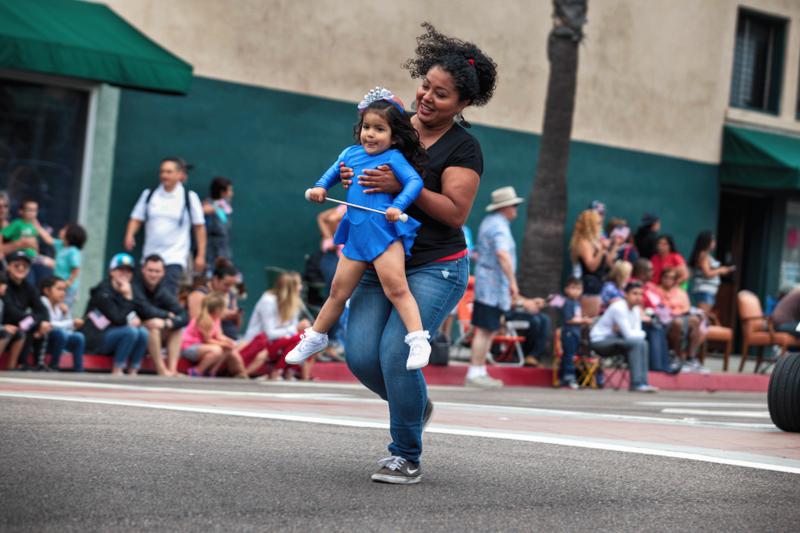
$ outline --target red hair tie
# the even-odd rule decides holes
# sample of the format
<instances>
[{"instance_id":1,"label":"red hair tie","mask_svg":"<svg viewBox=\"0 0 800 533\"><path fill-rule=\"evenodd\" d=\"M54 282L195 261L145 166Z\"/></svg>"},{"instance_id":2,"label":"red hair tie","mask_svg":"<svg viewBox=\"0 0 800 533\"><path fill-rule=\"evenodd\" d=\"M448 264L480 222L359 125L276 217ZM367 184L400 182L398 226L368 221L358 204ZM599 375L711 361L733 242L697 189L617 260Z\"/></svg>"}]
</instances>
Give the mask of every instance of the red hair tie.
<instances>
[{"instance_id":1,"label":"red hair tie","mask_svg":"<svg viewBox=\"0 0 800 533\"><path fill-rule=\"evenodd\" d=\"M474 58L468 58L467 60L470 65L474 66L475 62Z\"/></svg>"}]
</instances>

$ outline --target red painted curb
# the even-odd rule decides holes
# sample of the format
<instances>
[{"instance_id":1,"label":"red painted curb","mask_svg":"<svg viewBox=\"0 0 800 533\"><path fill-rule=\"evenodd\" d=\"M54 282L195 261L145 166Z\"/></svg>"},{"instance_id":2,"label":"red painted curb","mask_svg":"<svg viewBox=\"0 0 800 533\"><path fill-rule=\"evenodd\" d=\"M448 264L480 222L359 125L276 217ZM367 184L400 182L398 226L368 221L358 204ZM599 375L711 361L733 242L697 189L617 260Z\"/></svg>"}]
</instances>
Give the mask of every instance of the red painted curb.
<instances>
[{"instance_id":1,"label":"red painted curb","mask_svg":"<svg viewBox=\"0 0 800 533\"><path fill-rule=\"evenodd\" d=\"M713 373L709 374L679 374L674 376L651 371L648 376L650 384L663 390L760 392L766 393L770 376L761 375ZM489 366L489 375L502 380L506 386L519 386L552 387L552 370L547 368L503 367ZM446 367L428 366L422 370L429 385L446 385L463 386L468 365L451 365ZM349 371L344 363L318 363L313 368L313 374L316 381L357 382L356 378ZM619 378L614 378L614 386L628 387L627 372L618 386Z\"/></svg>"},{"instance_id":2,"label":"red painted curb","mask_svg":"<svg viewBox=\"0 0 800 533\"><path fill-rule=\"evenodd\" d=\"M682 373L673 376L658 372L649 372L649 383L663 390L716 392L721 391L767 393L769 376L754 374L712 373L708 374ZM489 366L488 371L491 376L502 380L505 386L552 387L552 370L548 368L540 368ZM429 385L463 386L468 367L465 363L445 366L428 366L422 370ZM316 381L357 383L357 379L351 374L345 363L316 363L311 373ZM111 371L112 362L109 356L86 354L84 358L84 366L87 371ZM72 355L64 352L60 362L60 368L67 370L72 369ZM152 361L147 356L142 365L143 371L153 371ZM179 363L179 371L184 372L190 365L182 358ZM627 388L627 372L620 385L617 377L613 385ZM5 367L6 353L0 356L0 369Z\"/></svg>"}]
</instances>

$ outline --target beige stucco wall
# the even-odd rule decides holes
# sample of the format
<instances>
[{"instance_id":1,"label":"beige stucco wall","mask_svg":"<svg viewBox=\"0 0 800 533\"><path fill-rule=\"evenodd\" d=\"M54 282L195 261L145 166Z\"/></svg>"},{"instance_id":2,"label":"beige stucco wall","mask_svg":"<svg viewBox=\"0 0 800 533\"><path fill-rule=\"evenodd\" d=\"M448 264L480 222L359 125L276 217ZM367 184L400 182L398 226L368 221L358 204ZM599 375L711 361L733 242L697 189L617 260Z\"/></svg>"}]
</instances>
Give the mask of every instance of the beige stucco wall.
<instances>
[{"instance_id":1,"label":"beige stucco wall","mask_svg":"<svg viewBox=\"0 0 800 533\"><path fill-rule=\"evenodd\" d=\"M504 0L498 3L481 0L406 1L392 4L362 0L169 0L103 0L156 41L193 64L197 75L355 102L370 87L381 82L409 101L416 85L399 65L412 54L420 21L429 20L442 31L476 42L499 63L500 77L495 99L484 109L470 110L466 117L478 123L540 133L548 72L546 41L551 25L549 0ZM579 80L574 139L708 162L719 162L721 126L726 119L800 132L795 116L800 60L800 0L742 0L741 5L790 19L780 117L728 109L738 0L590 0L586 39L580 50Z\"/></svg>"}]
</instances>

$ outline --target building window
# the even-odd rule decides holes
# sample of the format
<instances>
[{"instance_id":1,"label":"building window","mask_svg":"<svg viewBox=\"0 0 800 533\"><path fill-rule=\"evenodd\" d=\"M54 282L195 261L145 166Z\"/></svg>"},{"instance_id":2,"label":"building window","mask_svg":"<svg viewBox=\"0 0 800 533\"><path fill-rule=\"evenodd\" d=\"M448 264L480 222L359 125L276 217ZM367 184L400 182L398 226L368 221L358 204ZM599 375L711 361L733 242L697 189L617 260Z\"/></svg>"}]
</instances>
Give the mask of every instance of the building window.
<instances>
[{"instance_id":1,"label":"building window","mask_svg":"<svg viewBox=\"0 0 800 533\"><path fill-rule=\"evenodd\" d=\"M790 287L797 286L800 282L800 202L796 201L790 201L787 203L786 224L784 234L779 288Z\"/></svg>"},{"instance_id":2,"label":"building window","mask_svg":"<svg viewBox=\"0 0 800 533\"><path fill-rule=\"evenodd\" d=\"M81 90L0 78L0 189L6 190L10 198L11 218L16 218L21 200L32 199L39 203L39 220L56 231L68 222L76 222L78 215L89 93Z\"/></svg>"},{"instance_id":3,"label":"building window","mask_svg":"<svg viewBox=\"0 0 800 533\"><path fill-rule=\"evenodd\" d=\"M763 111L777 114L779 110L780 92L782 80L785 36L787 23L785 19L773 17L740 8L737 23L730 105L734 107Z\"/></svg>"}]
</instances>

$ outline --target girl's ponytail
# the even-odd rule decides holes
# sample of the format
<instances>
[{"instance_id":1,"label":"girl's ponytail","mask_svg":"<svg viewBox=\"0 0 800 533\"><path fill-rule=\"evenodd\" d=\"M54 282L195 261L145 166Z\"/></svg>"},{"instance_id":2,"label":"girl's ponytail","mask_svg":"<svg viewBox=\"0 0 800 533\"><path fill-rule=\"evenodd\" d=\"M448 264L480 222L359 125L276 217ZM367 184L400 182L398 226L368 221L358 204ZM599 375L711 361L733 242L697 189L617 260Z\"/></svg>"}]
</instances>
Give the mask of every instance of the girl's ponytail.
<instances>
[{"instance_id":1,"label":"girl's ponytail","mask_svg":"<svg viewBox=\"0 0 800 533\"><path fill-rule=\"evenodd\" d=\"M221 309L225 308L226 303L224 294L219 292L212 292L205 296L202 301L200 312L197 318L197 326L204 330L210 330L213 325L211 314Z\"/></svg>"}]
</instances>

